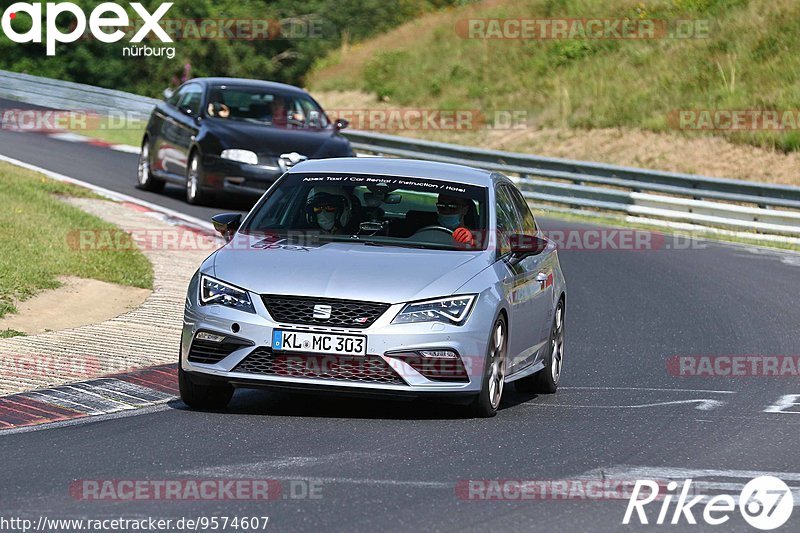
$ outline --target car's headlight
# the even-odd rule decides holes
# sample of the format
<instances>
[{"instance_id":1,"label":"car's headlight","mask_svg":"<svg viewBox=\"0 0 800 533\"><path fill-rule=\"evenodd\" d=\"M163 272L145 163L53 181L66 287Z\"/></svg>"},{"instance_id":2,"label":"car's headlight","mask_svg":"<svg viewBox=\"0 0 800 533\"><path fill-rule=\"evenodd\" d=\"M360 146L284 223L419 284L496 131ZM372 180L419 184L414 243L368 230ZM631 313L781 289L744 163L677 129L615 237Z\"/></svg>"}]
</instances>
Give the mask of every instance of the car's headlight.
<instances>
[{"instance_id":1,"label":"car's headlight","mask_svg":"<svg viewBox=\"0 0 800 533\"><path fill-rule=\"evenodd\" d=\"M221 158L239 162L252 165L258 165L258 158L257 154L251 151L238 149L229 149L223 151L221 154Z\"/></svg>"},{"instance_id":2,"label":"car's headlight","mask_svg":"<svg viewBox=\"0 0 800 533\"><path fill-rule=\"evenodd\" d=\"M391 323L398 324L424 322L441 322L459 325L465 321L476 299L476 295L462 295L406 304Z\"/></svg>"},{"instance_id":3,"label":"car's headlight","mask_svg":"<svg viewBox=\"0 0 800 533\"><path fill-rule=\"evenodd\" d=\"M217 304L252 313L256 313L247 291L236 287L206 275L201 275L200 292L200 301L201 305L206 305Z\"/></svg>"}]
</instances>

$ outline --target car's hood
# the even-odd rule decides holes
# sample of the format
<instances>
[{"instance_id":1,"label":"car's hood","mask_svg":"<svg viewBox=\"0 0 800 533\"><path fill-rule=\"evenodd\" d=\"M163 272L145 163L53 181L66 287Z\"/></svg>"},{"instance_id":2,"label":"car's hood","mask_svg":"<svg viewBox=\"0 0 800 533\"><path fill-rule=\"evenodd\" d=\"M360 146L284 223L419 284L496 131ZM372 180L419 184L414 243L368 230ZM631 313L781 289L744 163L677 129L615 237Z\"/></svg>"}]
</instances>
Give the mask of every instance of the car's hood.
<instances>
[{"instance_id":1,"label":"car's hood","mask_svg":"<svg viewBox=\"0 0 800 533\"><path fill-rule=\"evenodd\" d=\"M238 234L234 241L217 251L213 258L213 276L259 294L298 295L396 303L452 294L458 288L490 264L485 253L404 248L388 246L378 247L355 243L331 242L316 246L304 246L290 245L283 242Z\"/></svg>"},{"instance_id":2,"label":"car's hood","mask_svg":"<svg viewBox=\"0 0 800 533\"><path fill-rule=\"evenodd\" d=\"M207 119L207 127L221 139L225 139L225 148L233 148L250 150L260 154L278 156L284 153L296 152L310 158L321 158L346 156L350 154L349 145L345 138L332 129L294 129L273 127L240 121L217 119Z\"/></svg>"}]
</instances>

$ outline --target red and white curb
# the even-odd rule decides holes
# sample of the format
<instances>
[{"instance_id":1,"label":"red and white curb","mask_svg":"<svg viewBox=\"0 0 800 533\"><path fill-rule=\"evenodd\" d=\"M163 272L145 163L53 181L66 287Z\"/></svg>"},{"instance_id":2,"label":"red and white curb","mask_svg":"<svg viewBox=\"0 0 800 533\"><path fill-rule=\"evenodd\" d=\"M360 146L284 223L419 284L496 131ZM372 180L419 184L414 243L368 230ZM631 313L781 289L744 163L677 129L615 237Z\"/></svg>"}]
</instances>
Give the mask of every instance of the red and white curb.
<instances>
[{"instance_id":1,"label":"red and white curb","mask_svg":"<svg viewBox=\"0 0 800 533\"><path fill-rule=\"evenodd\" d=\"M166 403L176 398L179 393L178 389L176 364L167 364L140 369L81 382L0 397L0 434L7 430L67 421L128 411Z\"/></svg>"},{"instance_id":2,"label":"red and white curb","mask_svg":"<svg viewBox=\"0 0 800 533\"><path fill-rule=\"evenodd\" d=\"M136 154L140 153L140 148L135 146L120 144L116 144L82 135L70 132L61 132L53 133L41 132L50 138L63 141L71 142L84 143L93 146L102 147L121 152Z\"/></svg>"}]
</instances>

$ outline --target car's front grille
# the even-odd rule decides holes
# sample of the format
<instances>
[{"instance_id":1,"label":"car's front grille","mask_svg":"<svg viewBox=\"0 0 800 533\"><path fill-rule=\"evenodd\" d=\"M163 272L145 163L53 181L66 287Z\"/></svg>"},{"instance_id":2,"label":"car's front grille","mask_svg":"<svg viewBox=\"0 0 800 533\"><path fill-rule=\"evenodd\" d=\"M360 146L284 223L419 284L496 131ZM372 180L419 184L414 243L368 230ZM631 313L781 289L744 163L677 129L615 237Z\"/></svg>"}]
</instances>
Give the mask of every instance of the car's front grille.
<instances>
[{"instance_id":1,"label":"car's front grille","mask_svg":"<svg viewBox=\"0 0 800 533\"><path fill-rule=\"evenodd\" d=\"M262 299L268 311L275 321L282 323L316 325L323 326L354 328L365 328L371 325L389 308L390 304L352 300L329 299L323 298L270 295L263 295Z\"/></svg>"},{"instance_id":2,"label":"car's front grille","mask_svg":"<svg viewBox=\"0 0 800 533\"><path fill-rule=\"evenodd\" d=\"M194 339L190 348L188 359L191 362L207 364L216 364L236 350L245 346L251 346L253 343L229 337L221 342L216 342L205 340Z\"/></svg>"},{"instance_id":3,"label":"car's front grille","mask_svg":"<svg viewBox=\"0 0 800 533\"><path fill-rule=\"evenodd\" d=\"M276 354L268 347L258 347L234 368L232 372L238 372L272 376L306 378L324 380L379 384L406 385L401 377L379 356L356 356L301 354Z\"/></svg>"}]
</instances>

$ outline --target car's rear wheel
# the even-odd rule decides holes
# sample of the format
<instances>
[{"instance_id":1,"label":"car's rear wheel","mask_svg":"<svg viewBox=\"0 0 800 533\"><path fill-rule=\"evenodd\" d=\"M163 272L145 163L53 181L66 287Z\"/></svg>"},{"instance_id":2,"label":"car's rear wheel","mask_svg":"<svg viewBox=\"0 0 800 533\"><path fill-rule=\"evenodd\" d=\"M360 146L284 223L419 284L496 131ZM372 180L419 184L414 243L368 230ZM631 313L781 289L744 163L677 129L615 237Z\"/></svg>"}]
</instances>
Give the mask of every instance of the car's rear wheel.
<instances>
[{"instance_id":1,"label":"car's rear wheel","mask_svg":"<svg viewBox=\"0 0 800 533\"><path fill-rule=\"evenodd\" d=\"M473 415L477 417L491 417L496 415L502 396L504 386L507 343L507 326L504 316L500 315L495 321L487 351L483 383L481 391L469 406Z\"/></svg>"},{"instance_id":2,"label":"car's rear wheel","mask_svg":"<svg viewBox=\"0 0 800 533\"><path fill-rule=\"evenodd\" d=\"M564 301L560 299L556 309L550 333L548 351L545 361L545 367L537 373L515 382L515 387L518 391L526 393L541 393L550 394L556 392L561 374L563 362L564 346Z\"/></svg>"},{"instance_id":3,"label":"car's rear wheel","mask_svg":"<svg viewBox=\"0 0 800 533\"><path fill-rule=\"evenodd\" d=\"M179 387L181 400L189 407L203 409L221 409L227 406L233 395L234 391L234 387L228 384L216 385L201 384L193 381L190 375L182 369L180 362L178 368Z\"/></svg>"},{"instance_id":4,"label":"car's rear wheel","mask_svg":"<svg viewBox=\"0 0 800 533\"><path fill-rule=\"evenodd\" d=\"M188 203L196 205L203 204L207 199L207 194L204 190L204 172L202 166L201 158L199 153L195 151L191 155L187 171L186 184L186 199Z\"/></svg>"},{"instance_id":5,"label":"car's rear wheel","mask_svg":"<svg viewBox=\"0 0 800 533\"><path fill-rule=\"evenodd\" d=\"M151 170L149 142L146 138L142 145L137 169L138 187L141 189L155 192L159 192L163 191L165 184L163 180L153 177Z\"/></svg>"}]
</instances>

